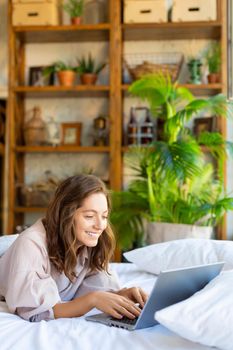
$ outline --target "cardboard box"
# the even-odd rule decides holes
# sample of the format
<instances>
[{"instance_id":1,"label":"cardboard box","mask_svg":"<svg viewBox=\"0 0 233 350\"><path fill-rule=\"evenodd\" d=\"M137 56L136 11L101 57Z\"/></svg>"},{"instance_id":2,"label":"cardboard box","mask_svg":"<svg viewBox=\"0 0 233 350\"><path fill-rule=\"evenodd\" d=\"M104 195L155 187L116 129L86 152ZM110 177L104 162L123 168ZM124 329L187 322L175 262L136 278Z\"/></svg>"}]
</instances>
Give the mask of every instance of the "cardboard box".
<instances>
[{"instance_id":1,"label":"cardboard box","mask_svg":"<svg viewBox=\"0 0 233 350\"><path fill-rule=\"evenodd\" d=\"M165 0L124 0L124 23L150 23L163 22L167 22L167 11L166 7Z\"/></svg>"},{"instance_id":2,"label":"cardboard box","mask_svg":"<svg viewBox=\"0 0 233 350\"><path fill-rule=\"evenodd\" d=\"M14 26L35 25L59 25L60 16L59 15L59 7L56 0L39 0L35 1L21 0L14 0L12 18L12 22Z\"/></svg>"},{"instance_id":3,"label":"cardboard box","mask_svg":"<svg viewBox=\"0 0 233 350\"><path fill-rule=\"evenodd\" d=\"M217 5L216 0L174 0L174 2L172 12L172 21L174 22L187 21L185 22L196 21L213 21L217 20Z\"/></svg>"}]
</instances>

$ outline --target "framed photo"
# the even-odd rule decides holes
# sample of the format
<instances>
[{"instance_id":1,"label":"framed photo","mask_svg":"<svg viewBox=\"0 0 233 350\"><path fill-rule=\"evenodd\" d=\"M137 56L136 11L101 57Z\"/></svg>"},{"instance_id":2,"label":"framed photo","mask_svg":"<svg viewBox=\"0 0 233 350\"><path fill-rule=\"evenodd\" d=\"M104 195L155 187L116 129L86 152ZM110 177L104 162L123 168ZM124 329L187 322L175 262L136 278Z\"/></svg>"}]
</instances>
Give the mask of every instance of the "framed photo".
<instances>
[{"instance_id":1,"label":"framed photo","mask_svg":"<svg viewBox=\"0 0 233 350\"><path fill-rule=\"evenodd\" d=\"M62 136L61 141L63 145L76 145L80 146L81 144L81 137L82 123L63 123L61 124Z\"/></svg>"},{"instance_id":2,"label":"framed photo","mask_svg":"<svg viewBox=\"0 0 233 350\"><path fill-rule=\"evenodd\" d=\"M45 67L46 66L37 66L35 67L30 67L29 70L29 86L43 86L54 85L54 74L51 74L47 76L43 75L43 71Z\"/></svg>"},{"instance_id":3,"label":"framed photo","mask_svg":"<svg viewBox=\"0 0 233 350\"><path fill-rule=\"evenodd\" d=\"M194 134L199 137L200 133L205 132L205 131L210 132L214 131L214 122L215 118L213 117L205 117L201 118L198 118L194 119Z\"/></svg>"}]
</instances>

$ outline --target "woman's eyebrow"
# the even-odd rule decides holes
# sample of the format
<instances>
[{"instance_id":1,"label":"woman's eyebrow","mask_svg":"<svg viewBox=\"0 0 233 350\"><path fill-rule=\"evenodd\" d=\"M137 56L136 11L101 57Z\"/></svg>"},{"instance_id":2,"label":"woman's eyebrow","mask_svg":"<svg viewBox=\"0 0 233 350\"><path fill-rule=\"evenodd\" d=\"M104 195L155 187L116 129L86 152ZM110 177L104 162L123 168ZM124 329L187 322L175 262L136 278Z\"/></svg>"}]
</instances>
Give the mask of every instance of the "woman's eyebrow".
<instances>
[{"instance_id":1,"label":"woman's eyebrow","mask_svg":"<svg viewBox=\"0 0 233 350\"><path fill-rule=\"evenodd\" d=\"M92 209L84 209L83 212L91 212L98 213L96 210ZM108 210L106 210L102 213L108 213Z\"/></svg>"}]
</instances>

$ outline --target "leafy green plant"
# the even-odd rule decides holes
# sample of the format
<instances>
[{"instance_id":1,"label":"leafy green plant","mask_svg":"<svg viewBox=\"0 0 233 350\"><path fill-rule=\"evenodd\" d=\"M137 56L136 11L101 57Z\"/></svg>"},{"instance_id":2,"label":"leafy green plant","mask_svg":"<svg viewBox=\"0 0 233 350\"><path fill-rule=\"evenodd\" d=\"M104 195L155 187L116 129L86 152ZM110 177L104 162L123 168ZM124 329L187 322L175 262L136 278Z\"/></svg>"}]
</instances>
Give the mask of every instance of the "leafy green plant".
<instances>
[{"instance_id":1,"label":"leafy green plant","mask_svg":"<svg viewBox=\"0 0 233 350\"><path fill-rule=\"evenodd\" d=\"M72 71L77 72L77 67L72 66L71 64L67 64L62 61L57 61L52 64L48 66L43 69L43 75L46 76L50 75L54 73L56 73L60 71Z\"/></svg>"},{"instance_id":2,"label":"leafy green plant","mask_svg":"<svg viewBox=\"0 0 233 350\"><path fill-rule=\"evenodd\" d=\"M63 9L69 14L71 18L80 17L82 16L84 7L84 0L67 0L67 2L63 5Z\"/></svg>"},{"instance_id":3,"label":"leafy green plant","mask_svg":"<svg viewBox=\"0 0 233 350\"><path fill-rule=\"evenodd\" d=\"M208 66L209 72L210 73L218 73L220 72L221 58L221 48L219 43L217 42L211 42L204 55L206 61Z\"/></svg>"},{"instance_id":4,"label":"leafy green plant","mask_svg":"<svg viewBox=\"0 0 233 350\"><path fill-rule=\"evenodd\" d=\"M176 83L172 83L170 77L160 74L145 77L133 83L129 89L132 94L148 102L155 117L162 117L164 121L164 131L165 139L161 141L155 141L148 147L131 147L126 157L129 166L133 171L134 177L126 191L113 193L113 209L111 218L117 232L119 244L122 248L132 248L132 244L139 239L142 241L143 235L143 221L191 224L203 226L215 226L220 221L227 210L233 210L233 197L228 197L224 190L223 163L228 151L233 155L233 147L232 143L225 141L222 135L217 132L203 132L196 138L192 133L187 133L186 124L189 120L199 113L209 111L212 115L231 116L233 111L232 104L221 94L205 99L196 99L187 88L179 87ZM212 163L206 163L206 152L202 151L204 146L215 159L219 166L214 167Z\"/></svg>"},{"instance_id":5,"label":"leafy green plant","mask_svg":"<svg viewBox=\"0 0 233 350\"><path fill-rule=\"evenodd\" d=\"M80 59L78 59L78 67L77 69L80 74L90 73L93 74L99 74L102 69L106 66L106 63L99 63L98 65L96 64L94 59L90 53L88 54L88 58L85 58L84 56Z\"/></svg>"}]
</instances>

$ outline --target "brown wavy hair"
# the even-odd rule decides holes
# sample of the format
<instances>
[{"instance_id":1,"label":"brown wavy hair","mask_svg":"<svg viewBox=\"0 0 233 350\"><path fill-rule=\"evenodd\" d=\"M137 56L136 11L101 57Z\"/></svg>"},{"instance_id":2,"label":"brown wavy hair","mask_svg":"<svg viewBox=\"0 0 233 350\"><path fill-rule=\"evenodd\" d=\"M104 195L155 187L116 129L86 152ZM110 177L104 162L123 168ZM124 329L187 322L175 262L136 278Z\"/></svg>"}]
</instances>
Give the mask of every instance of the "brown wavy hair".
<instances>
[{"instance_id":1,"label":"brown wavy hair","mask_svg":"<svg viewBox=\"0 0 233 350\"><path fill-rule=\"evenodd\" d=\"M71 176L59 184L55 194L54 198L50 204L43 222L46 230L47 244L49 259L60 273L64 272L71 282L76 276L74 271L77 263L77 257L81 249L78 250L78 240L75 233L74 226L74 215L77 209L81 207L85 198L94 193L102 193L106 196L109 212L111 208L109 195L104 183L100 179L93 175L82 175ZM109 222L107 227L100 236L97 245L91 249L89 264L90 270L103 270L107 271L109 262L113 254L115 247L115 238Z\"/></svg>"}]
</instances>

